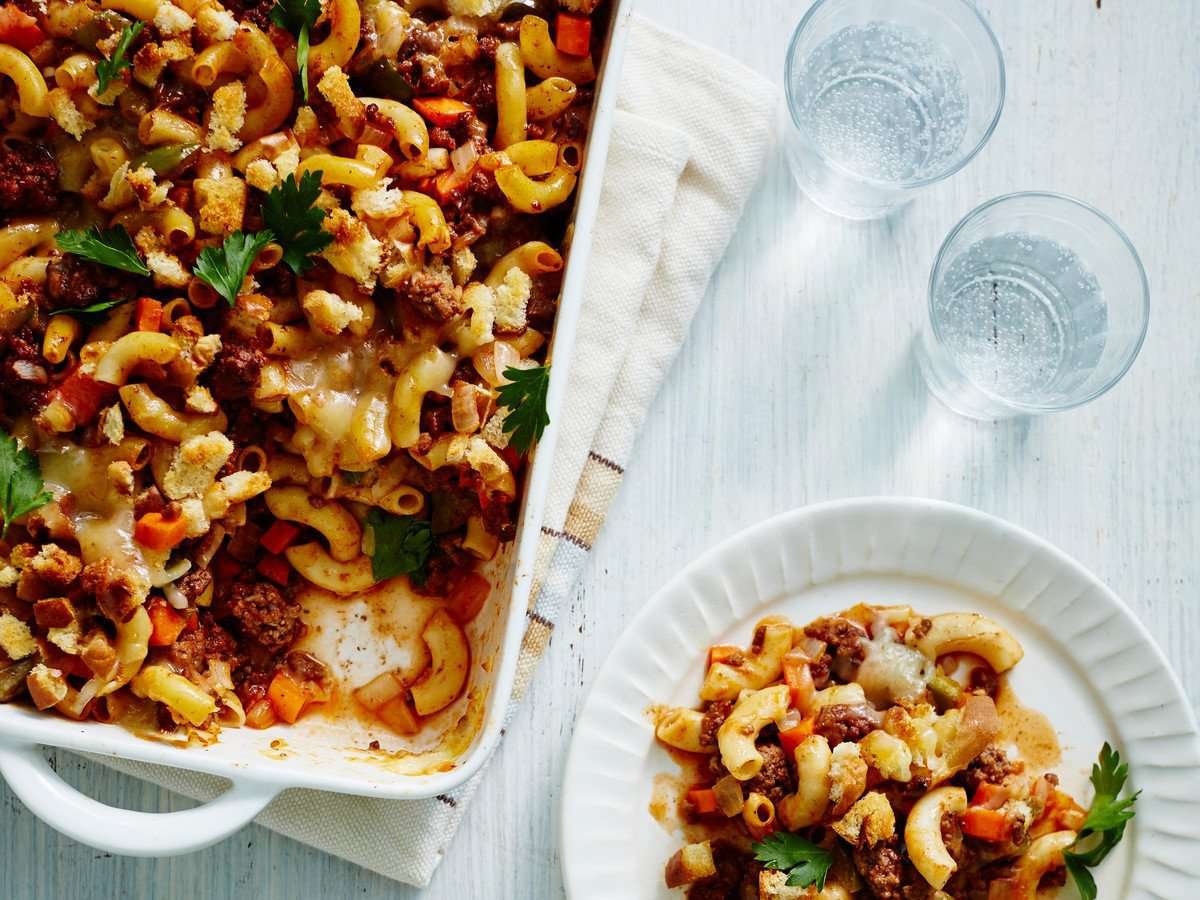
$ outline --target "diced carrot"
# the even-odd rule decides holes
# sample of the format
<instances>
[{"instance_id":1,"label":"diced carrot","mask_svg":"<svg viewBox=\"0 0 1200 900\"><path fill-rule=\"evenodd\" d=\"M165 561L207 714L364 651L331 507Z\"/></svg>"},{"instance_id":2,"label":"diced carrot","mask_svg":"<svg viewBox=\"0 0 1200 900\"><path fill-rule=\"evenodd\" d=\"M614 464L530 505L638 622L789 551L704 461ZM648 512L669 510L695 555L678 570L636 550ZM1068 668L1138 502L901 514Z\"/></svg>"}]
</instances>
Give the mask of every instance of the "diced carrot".
<instances>
[{"instance_id":1,"label":"diced carrot","mask_svg":"<svg viewBox=\"0 0 1200 900\"><path fill-rule=\"evenodd\" d=\"M263 556L256 566L257 571L265 577L279 585L286 587L289 581L291 568L283 557L276 555Z\"/></svg>"},{"instance_id":2,"label":"diced carrot","mask_svg":"<svg viewBox=\"0 0 1200 900\"><path fill-rule=\"evenodd\" d=\"M473 619L481 610L491 591L491 583L478 573L472 572L463 577L453 588L447 598L447 608L450 614L460 625L464 625Z\"/></svg>"},{"instance_id":3,"label":"diced carrot","mask_svg":"<svg viewBox=\"0 0 1200 900\"><path fill-rule=\"evenodd\" d=\"M999 809L1011 796L1008 789L999 785L984 782L979 785L969 805L993 809Z\"/></svg>"},{"instance_id":4,"label":"diced carrot","mask_svg":"<svg viewBox=\"0 0 1200 900\"><path fill-rule=\"evenodd\" d=\"M295 722L310 698L300 683L284 670L280 670L273 677L268 689L268 698L277 716L289 724Z\"/></svg>"},{"instance_id":5,"label":"diced carrot","mask_svg":"<svg viewBox=\"0 0 1200 900\"><path fill-rule=\"evenodd\" d=\"M0 6L0 42L11 45L26 53L43 41L45 37L35 18L19 9L15 4L10 3Z\"/></svg>"},{"instance_id":6,"label":"diced carrot","mask_svg":"<svg viewBox=\"0 0 1200 900\"><path fill-rule=\"evenodd\" d=\"M580 57L588 56L590 52L591 33L592 25L590 18L563 12L559 12L556 21L556 29L555 44L558 50L565 54Z\"/></svg>"},{"instance_id":7,"label":"diced carrot","mask_svg":"<svg viewBox=\"0 0 1200 900\"><path fill-rule=\"evenodd\" d=\"M1007 841L1011 835L1011 824L1007 816L998 810L993 810L978 806L972 806L967 809L963 816L962 827L964 833L982 840L995 843L1001 843Z\"/></svg>"},{"instance_id":8,"label":"diced carrot","mask_svg":"<svg viewBox=\"0 0 1200 900\"><path fill-rule=\"evenodd\" d=\"M789 689L790 703L793 708L806 712L813 700L816 688L807 659L799 656L785 655L782 665L784 679Z\"/></svg>"},{"instance_id":9,"label":"diced carrot","mask_svg":"<svg viewBox=\"0 0 1200 900\"><path fill-rule=\"evenodd\" d=\"M434 191L439 201L444 204L449 202L465 188L470 179L473 169L460 173L452 169L446 171L437 176L434 182Z\"/></svg>"},{"instance_id":10,"label":"diced carrot","mask_svg":"<svg viewBox=\"0 0 1200 900\"><path fill-rule=\"evenodd\" d=\"M147 297L139 297L136 304L135 321L135 327L137 331L157 332L160 328L163 309L162 303L155 299Z\"/></svg>"},{"instance_id":11,"label":"diced carrot","mask_svg":"<svg viewBox=\"0 0 1200 900\"><path fill-rule=\"evenodd\" d=\"M708 654L707 667L711 667L714 663L723 662L727 662L736 657L744 657L745 652L742 648L735 645L712 645L709 649Z\"/></svg>"},{"instance_id":12,"label":"diced carrot","mask_svg":"<svg viewBox=\"0 0 1200 900\"><path fill-rule=\"evenodd\" d=\"M1055 789L1051 794L1041 814L1030 830L1030 836L1035 839L1045 834L1061 830L1080 830L1086 818L1086 811L1069 795L1059 790Z\"/></svg>"},{"instance_id":13,"label":"diced carrot","mask_svg":"<svg viewBox=\"0 0 1200 900\"><path fill-rule=\"evenodd\" d=\"M713 814L718 811L718 805L715 793L711 788L693 788L687 792L687 800L696 813L703 815Z\"/></svg>"},{"instance_id":14,"label":"diced carrot","mask_svg":"<svg viewBox=\"0 0 1200 900\"><path fill-rule=\"evenodd\" d=\"M67 407L77 426L89 423L95 418L101 407L115 391L115 387L97 381L89 375L83 373L77 368L60 383L51 394L51 400L57 397Z\"/></svg>"},{"instance_id":15,"label":"diced carrot","mask_svg":"<svg viewBox=\"0 0 1200 900\"><path fill-rule=\"evenodd\" d=\"M171 646L176 640L187 624L187 618L161 598L156 598L147 605L147 610L152 626L152 631L149 640L150 646L159 647Z\"/></svg>"},{"instance_id":16,"label":"diced carrot","mask_svg":"<svg viewBox=\"0 0 1200 900\"><path fill-rule=\"evenodd\" d=\"M808 737L814 733L815 717L810 716L791 728L779 731L780 744L788 759L792 759L796 748Z\"/></svg>"},{"instance_id":17,"label":"diced carrot","mask_svg":"<svg viewBox=\"0 0 1200 900\"><path fill-rule=\"evenodd\" d=\"M180 544L186 535L187 525L182 517L169 518L158 512L148 512L135 522L134 537L137 542L152 550L168 550Z\"/></svg>"},{"instance_id":18,"label":"diced carrot","mask_svg":"<svg viewBox=\"0 0 1200 900\"><path fill-rule=\"evenodd\" d=\"M452 127L462 121L465 117L473 112L473 107L461 101L447 97L421 97L413 99L412 105L420 115L433 124L442 127Z\"/></svg>"},{"instance_id":19,"label":"diced carrot","mask_svg":"<svg viewBox=\"0 0 1200 900\"><path fill-rule=\"evenodd\" d=\"M271 554L280 554L293 542L300 532L299 526L284 520L275 520L260 539L260 545Z\"/></svg>"}]
</instances>

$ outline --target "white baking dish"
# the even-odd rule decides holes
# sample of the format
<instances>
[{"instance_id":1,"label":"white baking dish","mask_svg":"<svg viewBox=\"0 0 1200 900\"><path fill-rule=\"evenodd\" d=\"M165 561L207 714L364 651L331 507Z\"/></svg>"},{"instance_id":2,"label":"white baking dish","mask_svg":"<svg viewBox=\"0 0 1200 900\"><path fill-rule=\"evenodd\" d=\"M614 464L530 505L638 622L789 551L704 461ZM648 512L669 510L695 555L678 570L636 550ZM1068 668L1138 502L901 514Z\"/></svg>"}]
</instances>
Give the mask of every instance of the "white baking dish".
<instances>
[{"instance_id":1,"label":"white baking dish","mask_svg":"<svg viewBox=\"0 0 1200 900\"><path fill-rule=\"evenodd\" d=\"M197 850L226 837L248 823L283 789L299 787L388 799L429 798L456 788L480 770L498 742L513 684L521 642L525 632L535 556L582 297L593 223L598 207L631 4L630 0L613 0L584 167L577 196L573 234L553 340L553 363L548 400L551 422L541 440L528 474L515 549L496 566L497 589L486 610L469 627L476 657L468 697L451 709L463 721L437 749L442 764L433 772L427 756L402 757L368 750L360 726L326 717L308 716L290 728L225 730L214 746L175 747L137 737L116 726L96 722L78 723L13 704L0 705L0 772L16 795L41 819L74 839L109 852L139 856L162 856ZM124 810L101 804L68 785L47 765L42 744L194 770L229 778L232 787L213 801L190 810L163 814Z\"/></svg>"}]
</instances>

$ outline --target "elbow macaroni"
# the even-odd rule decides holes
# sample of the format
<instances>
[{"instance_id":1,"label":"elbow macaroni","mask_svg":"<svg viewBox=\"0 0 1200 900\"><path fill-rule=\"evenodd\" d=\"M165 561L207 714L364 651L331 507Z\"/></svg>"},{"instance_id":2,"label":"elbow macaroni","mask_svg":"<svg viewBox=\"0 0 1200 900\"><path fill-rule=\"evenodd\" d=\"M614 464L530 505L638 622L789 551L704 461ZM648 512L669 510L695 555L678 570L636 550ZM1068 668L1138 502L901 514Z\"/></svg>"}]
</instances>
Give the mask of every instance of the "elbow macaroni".
<instances>
[{"instance_id":1,"label":"elbow macaroni","mask_svg":"<svg viewBox=\"0 0 1200 900\"><path fill-rule=\"evenodd\" d=\"M755 745L755 741L760 731L769 724L778 724L786 713L788 705L788 692L786 686L777 686L753 692L738 702L729 716L718 731L718 744L722 761L731 774L740 781L745 781L753 777L762 769L763 757Z\"/></svg>"}]
</instances>

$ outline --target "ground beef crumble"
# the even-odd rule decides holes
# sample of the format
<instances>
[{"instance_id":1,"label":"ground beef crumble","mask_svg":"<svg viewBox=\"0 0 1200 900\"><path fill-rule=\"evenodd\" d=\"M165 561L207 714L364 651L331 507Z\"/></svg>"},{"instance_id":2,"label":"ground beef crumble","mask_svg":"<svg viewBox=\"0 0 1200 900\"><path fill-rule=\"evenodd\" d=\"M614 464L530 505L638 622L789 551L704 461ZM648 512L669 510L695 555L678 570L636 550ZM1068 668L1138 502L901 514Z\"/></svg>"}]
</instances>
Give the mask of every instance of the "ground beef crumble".
<instances>
[{"instance_id":1,"label":"ground beef crumble","mask_svg":"<svg viewBox=\"0 0 1200 900\"><path fill-rule=\"evenodd\" d=\"M747 897L757 897L760 866L750 855L739 850L727 841L713 841L712 850L717 873L699 881L687 889L688 900L742 900Z\"/></svg>"},{"instance_id":2,"label":"ground beef crumble","mask_svg":"<svg viewBox=\"0 0 1200 900\"><path fill-rule=\"evenodd\" d=\"M782 799L796 790L796 779L790 767L784 750L776 744L760 744L758 749L763 758L763 766L759 773L745 783L743 787L746 795L756 792L765 796L775 804L779 804Z\"/></svg>"},{"instance_id":3,"label":"ground beef crumble","mask_svg":"<svg viewBox=\"0 0 1200 900\"><path fill-rule=\"evenodd\" d=\"M45 404L50 377L39 347L40 339L27 325L10 334L0 335L0 395L13 411L38 410Z\"/></svg>"},{"instance_id":4,"label":"ground beef crumble","mask_svg":"<svg viewBox=\"0 0 1200 900\"><path fill-rule=\"evenodd\" d=\"M304 627L300 621L300 607L281 593L275 586L265 582L250 583L236 582L229 587L229 593L224 609L244 638L251 640L267 651L277 651L287 648L299 635Z\"/></svg>"},{"instance_id":5,"label":"ground beef crumble","mask_svg":"<svg viewBox=\"0 0 1200 900\"><path fill-rule=\"evenodd\" d=\"M266 362L265 355L257 349L247 344L225 339L208 375L209 386L213 396L220 404L249 398L258 384L261 370Z\"/></svg>"},{"instance_id":6,"label":"ground beef crumble","mask_svg":"<svg viewBox=\"0 0 1200 900\"><path fill-rule=\"evenodd\" d=\"M227 660L235 668L238 662L237 645L234 639L224 627L216 621L212 613L203 610L198 616L196 626L186 630L180 635L167 651L168 659L189 673L202 674L207 670L209 659Z\"/></svg>"},{"instance_id":7,"label":"ground beef crumble","mask_svg":"<svg viewBox=\"0 0 1200 900\"><path fill-rule=\"evenodd\" d=\"M988 747L973 761L968 766L961 776L969 792L973 794L983 783L1000 784L1007 777L1019 771L1020 766L1009 759L1004 751L996 747Z\"/></svg>"},{"instance_id":8,"label":"ground beef crumble","mask_svg":"<svg viewBox=\"0 0 1200 900\"><path fill-rule=\"evenodd\" d=\"M841 704L823 706L818 713L814 727L814 733L826 737L830 746L834 747L845 741L857 742L879 726L877 722L865 713L862 707Z\"/></svg>"},{"instance_id":9,"label":"ground beef crumble","mask_svg":"<svg viewBox=\"0 0 1200 900\"><path fill-rule=\"evenodd\" d=\"M51 211L57 207L59 195L58 184L59 168L49 148L43 145L25 141L0 142L0 211L26 214Z\"/></svg>"},{"instance_id":10,"label":"ground beef crumble","mask_svg":"<svg viewBox=\"0 0 1200 900\"><path fill-rule=\"evenodd\" d=\"M85 306L99 299L116 299L129 300L137 295L139 284L136 276L82 259L71 254L64 254L48 264L45 291L46 301L51 309Z\"/></svg>"},{"instance_id":11,"label":"ground beef crumble","mask_svg":"<svg viewBox=\"0 0 1200 900\"><path fill-rule=\"evenodd\" d=\"M808 637L827 643L835 655L844 656L856 662L861 662L865 655L863 641L868 639L868 635L862 627L847 619L839 617L821 618L815 620L805 628L805 633Z\"/></svg>"},{"instance_id":12,"label":"ground beef crumble","mask_svg":"<svg viewBox=\"0 0 1200 900\"><path fill-rule=\"evenodd\" d=\"M701 743L706 746L717 746L717 732L732 710L734 705L732 700L716 700L708 703L705 708L700 730Z\"/></svg>"},{"instance_id":13,"label":"ground beef crumble","mask_svg":"<svg viewBox=\"0 0 1200 900\"><path fill-rule=\"evenodd\" d=\"M852 853L855 868L867 883L870 891L879 900L905 900L902 891L904 862L899 853L891 844L882 843L872 847L864 846L855 848Z\"/></svg>"}]
</instances>

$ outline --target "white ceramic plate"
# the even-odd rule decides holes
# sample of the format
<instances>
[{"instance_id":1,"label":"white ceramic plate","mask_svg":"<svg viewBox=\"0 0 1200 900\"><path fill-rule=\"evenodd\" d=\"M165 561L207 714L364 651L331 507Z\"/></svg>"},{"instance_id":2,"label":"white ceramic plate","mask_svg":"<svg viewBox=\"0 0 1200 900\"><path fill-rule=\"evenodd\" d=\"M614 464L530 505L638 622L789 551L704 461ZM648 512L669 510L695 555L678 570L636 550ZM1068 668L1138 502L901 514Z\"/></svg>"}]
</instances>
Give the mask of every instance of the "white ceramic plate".
<instances>
[{"instance_id":1,"label":"white ceramic plate","mask_svg":"<svg viewBox=\"0 0 1200 900\"><path fill-rule=\"evenodd\" d=\"M859 603L908 603L921 612L978 611L1000 620L1022 642L1027 654L1011 677L1021 701L1046 713L1059 731L1065 757L1057 768L1067 790L1083 796L1089 770L1103 741L1110 740L1131 764L1131 786L1141 792L1134 826L1097 874L1101 900L1132 898L1191 900L1200 896L1200 743L1196 723L1179 683L1147 632L1114 594L1076 562L1030 533L974 510L934 501L877 497L827 503L787 513L741 533L691 564L652 599L624 632L601 671L577 724L565 777L562 816L562 862L568 895L576 900L679 898L663 886L663 864L682 842L649 814L655 775L679 770L655 742L647 708L660 703L695 705L707 647L714 642L747 643L754 622L766 613L781 612L799 623Z\"/></svg>"}]
</instances>

